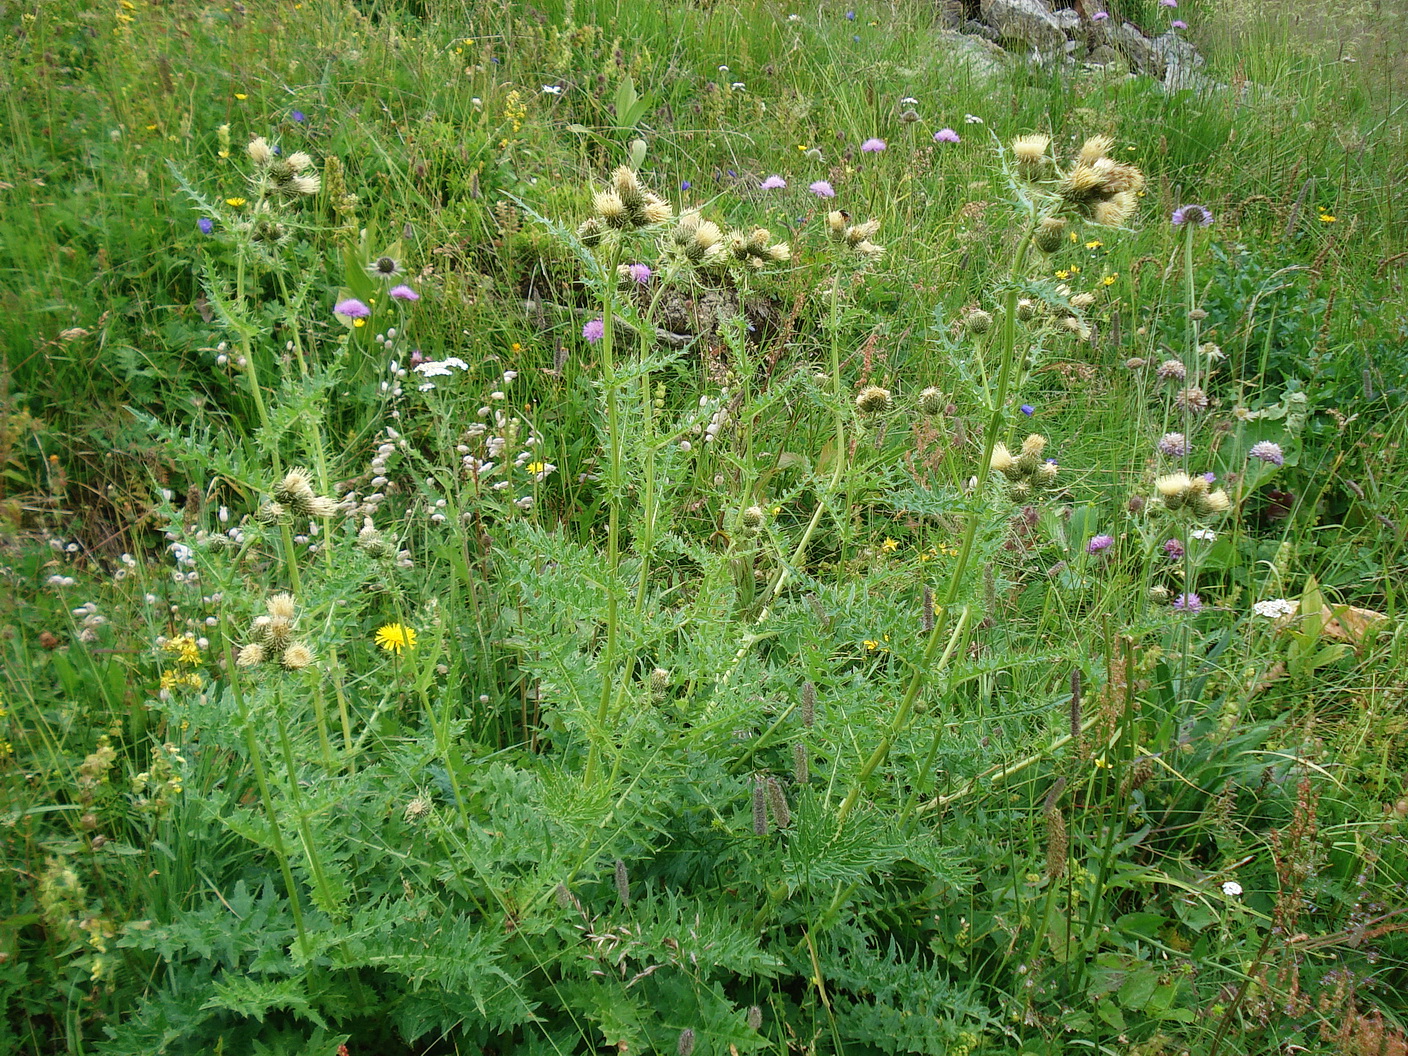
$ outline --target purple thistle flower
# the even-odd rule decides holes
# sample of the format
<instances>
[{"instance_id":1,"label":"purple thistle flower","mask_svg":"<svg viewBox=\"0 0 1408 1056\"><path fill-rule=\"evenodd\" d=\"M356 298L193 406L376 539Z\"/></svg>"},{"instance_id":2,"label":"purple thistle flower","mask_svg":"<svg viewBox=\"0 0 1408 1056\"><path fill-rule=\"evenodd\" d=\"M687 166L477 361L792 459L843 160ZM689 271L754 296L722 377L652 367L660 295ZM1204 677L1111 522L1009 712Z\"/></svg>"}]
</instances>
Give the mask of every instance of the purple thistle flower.
<instances>
[{"instance_id":1,"label":"purple thistle flower","mask_svg":"<svg viewBox=\"0 0 1408 1056\"><path fill-rule=\"evenodd\" d=\"M1092 15L1092 21L1098 22L1107 20L1109 16L1108 12L1100 11Z\"/></svg>"},{"instance_id":2,"label":"purple thistle flower","mask_svg":"<svg viewBox=\"0 0 1408 1056\"><path fill-rule=\"evenodd\" d=\"M873 153L878 153L886 150L886 142L880 139L872 137L864 141L860 148L862 152Z\"/></svg>"},{"instance_id":3,"label":"purple thistle flower","mask_svg":"<svg viewBox=\"0 0 1408 1056\"><path fill-rule=\"evenodd\" d=\"M836 193L831 184L825 180L818 180L809 185L809 190L819 198L834 198Z\"/></svg>"},{"instance_id":4,"label":"purple thistle flower","mask_svg":"<svg viewBox=\"0 0 1408 1056\"><path fill-rule=\"evenodd\" d=\"M935 142L959 143L960 139L959 135L951 128L943 128L934 134L934 138Z\"/></svg>"},{"instance_id":5,"label":"purple thistle flower","mask_svg":"<svg viewBox=\"0 0 1408 1056\"><path fill-rule=\"evenodd\" d=\"M1022 404L1019 408L1022 414L1029 417L1034 415L1035 409L1033 405L1029 404Z\"/></svg>"},{"instance_id":6,"label":"purple thistle flower","mask_svg":"<svg viewBox=\"0 0 1408 1056\"><path fill-rule=\"evenodd\" d=\"M1213 222L1213 217L1210 211L1206 207L1199 205L1185 205L1176 209L1172 215L1171 222L1175 227L1186 223L1207 226Z\"/></svg>"},{"instance_id":7,"label":"purple thistle flower","mask_svg":"<svg viewBox=\"0 0 1408 1056\"><path fill-rule=\"evenodd\" d=\"M1284 455L1280 446L1274 442L1266 441L1261 441L1251 447L1249 457L1278 466L1284 465Z\"/></svg>"},{"instance_id":8,"label":"purple thistle flower","mask_svg":"<svg viewBox=\"0 0 1408 1056\"><path fill-rule=\"evenodd\" d=\"M371 310L363 301L349 298L336 304L334 308L334 314L353 319L363 319L371 316Z\"/></svg>"},{"instance_id":9,"label":"purple thistle flower","mask_svg":"<svg viewBox=\"0 0 1408 1056\"><path fill-rule=\"evenodd\" d=\"M1178 4L1177 0L1159 0L1160 6L1167 8L1177 8Z\"/></svg>"},{"instance_id":10,"label":"purple thistle flower","mask_svg":"<svg viewBox=\"0 0 1408 1056\"><path fill-rule=\"evenodd\" d=\"M647 284L650 280L653 273L649 266L642 263L630 264L627 270L630 277L636 282L641 285Z\"/></svg>"},{"instance_id":11,"label":"purple thistle flower","mask_svg":"<svg viewBox=\"0 0 1408 1056\"><path fill-rule=\"evenodd\" d=\"M202 217L197 220L197 225L202 234L208 235L212 233L214 226L213 220L206 217Z\"/></svg>"},{"instance_id":12,"label":"purple thistle flower","mask_svg":"<svg viewBox=\"0 0 1408 1056\"><path fill-rule=\"evenodd\" d=\"M1171 28L1180 30L1187 29L1187 23L1182 20L1176 19L1171 22Z\"/></svg>"},{"instance_id":13,"label":"purple thistle flower","mask_svg":"<svg viewBox=\"0 0 1408 1056\"><path fill-rule=\"evenodd\" d=\"M582 329L582 335L589 343L595 343L603 338L605 331L604 322L602 318L596 318L587 322Z\"/></svg>"},{"instance_id":14,"label":"purple thistle flower","mask_svg":"<svg viewBox=\"0 0 1408 1056\"><path fill-rule=\"evenodd\" d=\"M1214 483L1217 479L1216 473L1209 471L1202 474L1204 480L1209 483Z\"/></svg>"},{"instance_id":15,"label":"purple thistle flower","mask_svg":"<svg viewBox=\"0 0 1408 1056\"><path fill-rule=\"evenodd\" d=\"M1172 559L1181 559L1185 554L1185 548L1182 542L1176 538L1170 538L1163 543L1162 548L1167 556Z\"/></svg>"},{"instance_id":16,"label":"purple thistle flower","mask_svg":"<svg viewBox=\"0 0 1408 1056\"><path fill-rule=\"evenodd\" d=\"M1091 538L1088 543L1086 549L1089 554L1098 554L1108 549L1113 545L1115 541L1113 536L1108 534L1100 534Z\"/></svg>"},{"instance_id":17,"label":"purple thistle flower","mask_svg":"<svg viewBox=\"0 0 1408 1056\"><path fill-rule=\"evenodd\" d=\"M1202 601L1196 593L1189 592L1179 595L1172 604L1173 610L1184 611L1195 614L1202 610Z\"/></svg>"},{"instance_id":18,"label":"purple thistle flower","mask_svg":"<svg viewBox=\"0 0 1408 1056\"><path fill-rule=\"evenodd\" d=\"M290 119L296 123L302 123L306 121L306 115L301 111L296 109L291 112Z\"/></svg>"},{"instance_id":19,"label":"purple thistle flower","mask_svg":"<svg viewBox=\"0 0 1408 1056\"><path fill-rule=\"evenodd\" d=\"M760 185L760 189L768 190L785 188L787 185L785 180L779 175L774 174L766 178Z\"/></svg>"},{"instance_id":20,"label":"purple thistle flower","mask_svg":"<svg viewBox=\"0 0 1408 1056\"><path fill-rule=\"evenodd\" d=\"M1171 432L1163 435L1158 442L1158 450L1165 455L1171 457L1182 457L1188 453L1188 444L1184 433Z\"/></svg>"},{"instance_id":21,"label":"purple thistle flower","mask_svg":"<svg viewBox=\"0 0 1408 1056\"><path fill-rule=\"evenodd\" d=\"M387 292L391 298L403 301L414 302L420 300L420 296L413 288L403 284L394 287Z\"/></svg>"}]
</instances>

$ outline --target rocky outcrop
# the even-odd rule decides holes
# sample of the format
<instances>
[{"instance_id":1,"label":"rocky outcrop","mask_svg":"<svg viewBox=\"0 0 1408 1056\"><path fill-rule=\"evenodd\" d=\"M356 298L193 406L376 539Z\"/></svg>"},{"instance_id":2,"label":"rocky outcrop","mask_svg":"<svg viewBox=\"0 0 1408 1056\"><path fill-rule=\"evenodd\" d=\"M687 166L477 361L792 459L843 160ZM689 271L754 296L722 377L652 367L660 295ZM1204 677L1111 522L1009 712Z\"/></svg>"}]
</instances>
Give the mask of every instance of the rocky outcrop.
<instances>
[{"instance_id":1,"label":"rocky outcrop","mask_svg":"<svg viewBox=\"0 0 1408 1056\"><path fill-rule=\"evenodd\" d=\"M1103 10L1101 0L1073 0L1069 3L1049 0L937 0L941 18L957 32L998 44L1009 52L1033 56L1040 62L1071 62L1093 67L1118 65L1160 81L1170 90L1206 90L1216 84L1199 70L1205 62L1194 46L1172 29L1153 38L1132 22L1114 20Z\"/></svg>"}]
</instances>

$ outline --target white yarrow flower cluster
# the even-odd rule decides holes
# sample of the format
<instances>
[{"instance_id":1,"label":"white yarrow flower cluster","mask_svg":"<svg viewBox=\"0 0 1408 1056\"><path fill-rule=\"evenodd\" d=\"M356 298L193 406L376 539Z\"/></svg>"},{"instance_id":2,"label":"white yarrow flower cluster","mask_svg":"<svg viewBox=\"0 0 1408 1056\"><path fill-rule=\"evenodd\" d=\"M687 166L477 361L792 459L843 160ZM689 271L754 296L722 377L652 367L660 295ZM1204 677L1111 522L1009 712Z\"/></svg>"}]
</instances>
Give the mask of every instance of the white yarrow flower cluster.
<instances>
[{"instance_id":1,"label":"white yarrow flower cluster","mask_svg":"<svg viewBox=\"0 0 1408 1056\"><path fill-rule=\"evenodd\" d=\"M1299 603L1285 599L1270 599L1257 602L1253 606L1253 611L1256 615L1272 619L1288 616L1296 612Z\"/></svg>"}]
</instances>

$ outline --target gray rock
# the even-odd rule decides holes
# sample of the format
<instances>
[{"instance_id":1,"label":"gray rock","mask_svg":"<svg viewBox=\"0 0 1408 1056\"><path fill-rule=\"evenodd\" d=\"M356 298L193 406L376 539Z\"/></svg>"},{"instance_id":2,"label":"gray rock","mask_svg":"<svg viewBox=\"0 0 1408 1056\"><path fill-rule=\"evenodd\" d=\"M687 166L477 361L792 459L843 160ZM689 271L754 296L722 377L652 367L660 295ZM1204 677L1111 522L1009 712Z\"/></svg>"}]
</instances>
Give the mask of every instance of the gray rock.
<instances>
[{"instance_id":1,"label":"gray rock","mask_svg":"<svg viewBox=\"0 0 1408 1056\"><path fill-rule=\"evenodd\" d=\"M1018 42L1039 52L1061 54L1065 43L1065 32L1047 4L1040 0L980 0L980 11L983 21L996 30L1003 41Z\"/></svg>"},{"instance_id":2,"label":"gray rock","mask_svg":"<svg viewBox=\"0 0 1408 1056\"><path fill-rule=\"evenodd\" d=\"M1089 64L1103 66L1119 61L1119 54L1114 48L1107 44L1100 44L1091 50L1085 60Z\"/></svg>"},{"instance_id":3,"label":"gray rock","mask_svg":"<svg viewBox=\"0 0 1408 1056\"><path fill-rule=\"evenodd\" d=\"M1166 69L1164 61L1155 51L1150 41L1132 23L1124 22L1114 26L1106 26L1103 31L1107 43L1128 59L1133 69L1161 80Z\"/></svg>"}]
</instances>

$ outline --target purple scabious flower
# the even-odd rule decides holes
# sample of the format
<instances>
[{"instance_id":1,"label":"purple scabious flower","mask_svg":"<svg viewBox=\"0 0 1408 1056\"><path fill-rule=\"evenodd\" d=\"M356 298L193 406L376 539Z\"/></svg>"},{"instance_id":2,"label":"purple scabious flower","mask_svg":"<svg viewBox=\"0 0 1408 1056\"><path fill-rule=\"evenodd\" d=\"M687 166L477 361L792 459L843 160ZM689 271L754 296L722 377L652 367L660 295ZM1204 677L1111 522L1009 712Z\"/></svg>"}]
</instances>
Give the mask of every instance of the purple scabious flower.
<instances>
[{"instance_id":1,"label":"purple scabious flower","mask_svg":"<svg viewBox=\"0 0 1408 1056\"><path fill-rule=\"evenodd\" d=\"M361 300L350 298L337 303L334 308L334 314L353 319L365 319L371 315L371 309Z\"/></svg>"},{"instance_id":2,"label":"purple scabious flower","mask_svg":"<svg viewBox=\"0 0 1408 1056\"><path fill-rule=\"evenodd\" d=\"M1168 558L1175 559L1181 559L1185 554L1185 548L1182 542L1176 538L1170 538L1162 544L1162 548Z\"/></svg>"},{"instance_id":3,"label":"purple scabious flower","mask_svg":"<svg viewBox=\"0 0 1408 1056\"><path fill-rule=\"evenodd\" d=\"M648 266L642 263L636 263L628 266L627 271L631 279L641 285L647 284L650 280L653 274L652 269Z\"/></svg>"},{"instance_id":4,"label":"purple scabious flower","mask_svg":"<svg viewBox=\"0 0 1408 1056\"><path fill-rule=\"evenodd\" d=\"M1185 205L1176 209L1172 215L1171 222L1175 227L1185 224L1196 224L1202 226L1209 226L1213 221L1213 215L1205 206L1197 205Z\"/></svg>"},{"instance_id":5,"label":"purple scabious flower","mask_svg":"<svg viewBox=\"0 0 1408 1056\"><path fill-rule=\"evenodd\" d=\"M951 128L943 128L934 134L934 138L935 142L959 143L960 139L959 135Z\"/></svg>"},{"instance_id":6,"label":"purple scabious flower","mask_svg":"<svg viewBox=\"0 0 1408 1056\"><path fill-rule=\"evenodd\" d=\"M1202 601L1196 593L1189 592L1179 595L1172 604L1172 609L1196 614L1202 610Z\"/></svg>"},{"instance_id":7,"label":"purple scabious flower","mask_svg":"<svg viewBox=\"0 0 1408 1056\"><path fill-rule=\"evenodd\" d=\"M1216 473L1209 471L1202 474L1203 479L1210 484L1216 482L1217 478Z\"/></svg>"},{"instance_id":8,"label":"purple scabious flower","mask_svg":"<svg viewBox=\"0 0 1408 1056\"><path fill-rule=\"evenodd\" d=\"M680 185L680 191L687 191L691 189L691 185L690 181L685 180Z\"/></svg>"},{"instance_id":9,"label":"purple scabious flower","mask_svg":"<svg viewBox=\"0 0 1408 1056\"><path fill-rule=\"evenodd\" d=\"M291 112L290 119L296 123L304 123L306 120L306 115L301 111L296 109Z\"/></svg>"},{"instance_id":10,"label":"purple scabious flower","mask_svg":"<svg viewBox=\"0 0 1408 1056\"><path fill-rule=\"evenodd\" d=\"M582 335L589 343L595 343L603 338L605 331L604 320L601 318L596 318L587 322L582 329Z\"/></svg>"},{"instance_id":11,"label":"purple scabious flower","mask_svg":"<svg viewBox=\"0 0 1408 1056\"><path fill-rule=\"evenodd\" d=\"M1102 11L1092 14L1092 20L1097 22L1107 20L1109 16L1108 12Z\"/></svg>"},{"instance_id":12,"label":"purple scabious flower","mask_svg":"<svg viewBox=\"0 0 1408 1056\"><path fill-rule=\"evenodd\" d=\"M884 140L872 137L865 140L862 144L860 148L862 152L873 153L878 153L884 151L887 145Z\"/></svg>"},{"instance_id":13,"label":"purple scabious flower","mask_svg":"<svg viewBox=\"0 0 1408 1056\"><path fill-rule=\"evenodd\" d=\"M413 289L406 285L402 284L394 287L388 291L388 295L393 299L410 302L414 302L420 300L420 295Z\"/></svg>"},{"instance_id":14,"label":"purple scabious flower","mask_svg":"<svg viewBox=\"0 0 1408 1056\"><path fill-rule=\"evenodd\" d=\"M825 180L818 180L809 185L809 190L819 198L834 198L836 194L835 190L829 182Z\"/></svg>"},{"instance_id":15,"label":"purple scabious flower","mask_svg":"<svg viewBox=\"0 0 1408 1056\"><path fill-rule=\"evenodd\" d=\"M1019 408L1022 414L1029 417L1034 415L1035 407L1030 404L1022 404Z\"/></svg>"},{"instance_id":16,"label":"purple scabious flower","mask_svg":"<svg viewBox=\"0 0 1408 1056\"><path fill-rule=\"evenodd\" d=\"M1177 8L1178 4L1177 0L1159 0L1159 5L1166 8Z\"/></svg>"},{"instance_id":17,"label":"purple scabious flower","mask_svg":"<svg viewBox=\"0 0 1408 1056\"><path fill-rule=\"evenodd\" d=\"M1088 543L1086 549L1089 554L1098 554L1108 549L1114 544L1115 540L1113 536L1108 534L1100 534L1091 538Z\"/></svg>"},{"instance_id":18,"label":"purple scabious flower","mask_svg":"<svg viewBox=\"0 0 1408 1056\"><path fill-rule=\"evenodd\" d=\"M1184 434L1176 432L1171 432L1163 435L1158 442L1157 446L1159 451L1163 454L1170 457L1184 457L1188 452L1188 443Z\"/></svg>"},{"instance_id":19,"label":"purple scabious flower","mask_svg":"<svg viewBox=\"0 0 1408 1056\"><path fill-rule=\"evenodd\" d=\"M760 189L768 190L785 188L787 184L784 178L779 175L773 174L760 183Z\"/></svg>"},{"instance_id":20,"label":"purple scabious flower","mask_svg":"<svg viewBox=\"0 0 1408 1056\"><path fill-rule=\"evenodd\" d=\"M212 233L214 227L214 223L212 219L206 217L202 217L197 220L197 225L202 234L208 235Z\"/></svg>"},{"instance_id":21,"label":"purple scabious flower","mask_svg":"<svg viewBox=\"0 0 1408 1056\"><path fill-rule=\"evenodd\" d=\"M1261 441L1251 447L1249 451L1249 457L1278 466L1284 465L1284 455L1280 445L1270 441Z\"/></svg>"},{"instance_id":22,"label":"purple scabious flower","mask_svg":"<svg viewBox=\"0 0 1408 1056\"><path fill-rule=\"evenodd\" d=\"M1171 28L1180 30L1187 29L1187 23L1182 20L1176 19L1171 22Z\"/></svg>"},{"instance_id":23,"label":"purple scabious flower","mask_svg":"<svg viewBox=\"0 0 1408 1056\"><path fill-rule=\"evenodd\" d=\"M846 20L853 21L857 18L854 10L848 10L845 15Z\"/></svg>"}]
</instances>

